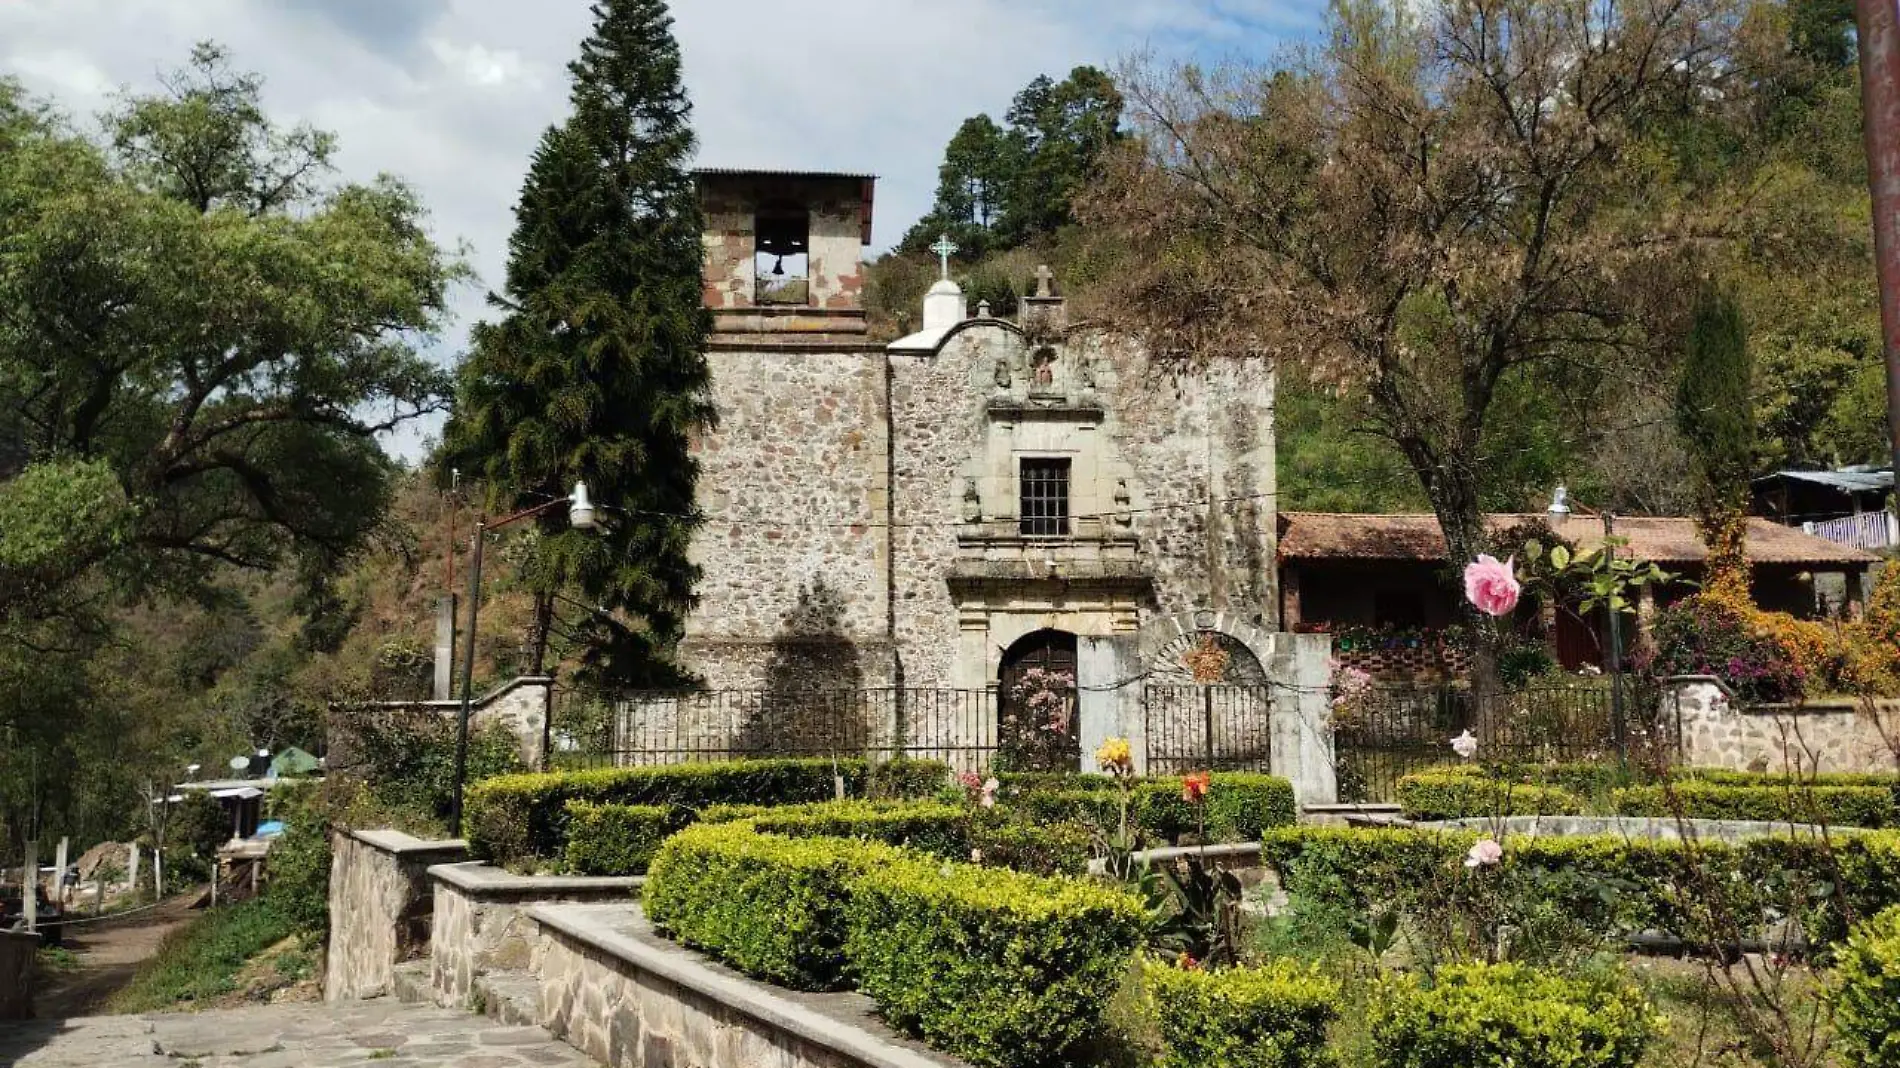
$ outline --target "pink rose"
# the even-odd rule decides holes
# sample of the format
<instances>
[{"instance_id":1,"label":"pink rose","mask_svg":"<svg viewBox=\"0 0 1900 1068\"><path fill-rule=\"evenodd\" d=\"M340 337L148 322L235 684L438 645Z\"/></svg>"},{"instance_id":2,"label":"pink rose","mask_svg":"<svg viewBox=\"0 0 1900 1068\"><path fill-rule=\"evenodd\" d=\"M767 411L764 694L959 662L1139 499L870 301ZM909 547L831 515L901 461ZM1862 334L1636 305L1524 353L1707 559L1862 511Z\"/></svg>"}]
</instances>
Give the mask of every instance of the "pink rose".
<instances>
[{"instance_id":1,"label":"pink rose","mask_svg":"<svg viewBox=\"0 0 1900 1068\"><path fill-rule=\"evenodd\" d=\"M1501 562L1489 555L1482 554L1464 570L1466 596L1470 603L1486 614L1496 617L1508 615L1516 608L1522 588L1514 573L1514 557Z\"/></svg>"},{"instance_id":2,"label":"pink rose","mask_svg":"<svg viewBox=\"0 0 1900 1068\"><path fill-rule=\"evenodd\" d=\"M1500 862L1503 854L1501 845L1493 839L1485 838L1480 840L1471 847L1464 862L1467 868L1496 865Z\"/></svg>"}]
</instances>

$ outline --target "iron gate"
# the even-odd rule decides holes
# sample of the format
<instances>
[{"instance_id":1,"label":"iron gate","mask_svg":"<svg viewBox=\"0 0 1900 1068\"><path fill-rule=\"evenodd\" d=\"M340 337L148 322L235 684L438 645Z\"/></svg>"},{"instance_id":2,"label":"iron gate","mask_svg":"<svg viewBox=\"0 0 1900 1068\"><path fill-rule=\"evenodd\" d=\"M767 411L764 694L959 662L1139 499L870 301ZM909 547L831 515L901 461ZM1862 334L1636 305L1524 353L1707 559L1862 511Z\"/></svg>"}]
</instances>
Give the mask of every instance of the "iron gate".
<instances>
[{"instance_id":1,"label":"iron gate","mask_svg":"<svg viewBox=\"0 0 1900 1068\"><path fill-rule=\"evenodd\" d=\"M1178 774L1200 770L1269 771L1271 740L1271 688L1266 685L1217 684L1211 685L1150 685L1144 688L1143 701L1149 773L1154 774Z\"/></svg>"}]
</instances>

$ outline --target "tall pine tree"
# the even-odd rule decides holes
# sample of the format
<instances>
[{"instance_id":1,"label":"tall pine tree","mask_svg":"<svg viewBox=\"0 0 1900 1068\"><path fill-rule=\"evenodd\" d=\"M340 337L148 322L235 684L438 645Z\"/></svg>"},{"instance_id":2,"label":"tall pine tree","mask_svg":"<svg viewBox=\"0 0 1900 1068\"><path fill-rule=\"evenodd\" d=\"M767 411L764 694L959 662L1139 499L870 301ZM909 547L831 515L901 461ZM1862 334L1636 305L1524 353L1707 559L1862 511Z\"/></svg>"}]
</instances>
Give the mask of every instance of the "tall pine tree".
<instances>
[{"instance_id":1,"label":"tall pine tree","mask_svg":"<svg viewBox=\"0 0 1900 1068\"><path fill-rule=\"evenodd\" d=\"M475 328L470 355L460 370L455 409L444 434L443 463L486 481L491 507L522 507L566 493L579 480L614 511L601 531L571 531L563 514L544 517L521 579L537 594L534 668L541 669L561 589L605 611L585 611L573 623L587 671L603 683L648 687L678 680L668 653L682 632L698 573L687 553L697 519L690 437L713 422L704 349L711 323L702 301L702 216L687 163L695 144L670 15L663 0L601 0L592 7L595 27L572 64L571 117L543 134L518 203L504 291L489 297L500 318Z\"/></svg>"},{"instance_id":2,"label":"tall pine tree","mask_svg":"<svg viewBox=\"0 0 1900 1068\"><path fill-rule=\"evenodd\" d=\"M1690 327L1676 404L1677 426L1689 450L1698 503L1698 523L1709 552L1706 574L1708 587L1727 586L1747 597L1749 571L1745 546L1749 485L1754 472L1756 439L1752 394L1752 366L1741 312L1733 297L1711 288L1700 295Z\"/></svg>"}]
</instances>

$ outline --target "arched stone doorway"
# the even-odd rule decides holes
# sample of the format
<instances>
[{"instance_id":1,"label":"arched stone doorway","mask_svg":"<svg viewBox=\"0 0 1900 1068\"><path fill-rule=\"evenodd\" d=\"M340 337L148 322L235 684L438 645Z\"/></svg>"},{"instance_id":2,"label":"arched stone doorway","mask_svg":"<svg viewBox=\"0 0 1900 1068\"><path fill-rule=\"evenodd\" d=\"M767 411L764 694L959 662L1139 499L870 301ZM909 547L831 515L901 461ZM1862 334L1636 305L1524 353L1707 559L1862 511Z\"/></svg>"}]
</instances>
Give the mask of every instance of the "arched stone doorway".
<instances>
[{"instance_id":1,"label":"arched stone doorway","mask_svg":"<svg viewBox=\"0 0 1900 1068\"><path fill-rule=\"evenodd\" d=\"M1077 635L1064 631L1043 628L1026 635L1005 650L999 674L999 709L997 769L1016 771L1078 771L1080 754L1077 690Z\"/></svg>"}]
</instances>

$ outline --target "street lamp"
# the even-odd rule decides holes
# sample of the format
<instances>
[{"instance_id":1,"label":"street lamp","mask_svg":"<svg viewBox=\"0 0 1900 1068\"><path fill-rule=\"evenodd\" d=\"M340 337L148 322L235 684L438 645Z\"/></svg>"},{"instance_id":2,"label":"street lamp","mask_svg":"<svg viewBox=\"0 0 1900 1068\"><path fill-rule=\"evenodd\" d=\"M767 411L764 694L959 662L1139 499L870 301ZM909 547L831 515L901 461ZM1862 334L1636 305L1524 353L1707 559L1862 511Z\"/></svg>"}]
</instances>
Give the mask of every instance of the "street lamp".
<instances>
[{"instance_id":1,"label":"street lamp","mask_svg":"<svg viewBox=\"0 0 1900 1068\"><path fill-rule=\"evenodd\" d=\"M1624 738L1624 707L1621 650L1620 611L1613 596L1604 599L1608 617L1608 657L1612 683L1612 730L1620 752ZM1556 487L1547 511L1553 527L1560 528L1574 510L1567 487L1561 484ZM1599 511L1594 513L1601 519L1605 541L1602 550L1606 566L1614 563L1614 512ZM1578 504L1586 513L1593 510Z\"/></svg>"},{"instance_id":2,"label":"street lamp","mask_svg":"<svg viewBox=\"0 0 1900 1068\"><path fill-rule=\"evenodd\" d=\"M578 530L593 530L598 528L598 508L591 502L585 482L577 482L569 497L553 499L492 521L478 518L472 537L472 556L469 579L466 633L461 675L461 699L458 719L451 813L452 825L457 836L462 834L463 797L467 766L468 737L472 706L472 687L485 535L515 522L547 513L563 505L567 506L571 526Z\"/></svg>"}]
</instances>

